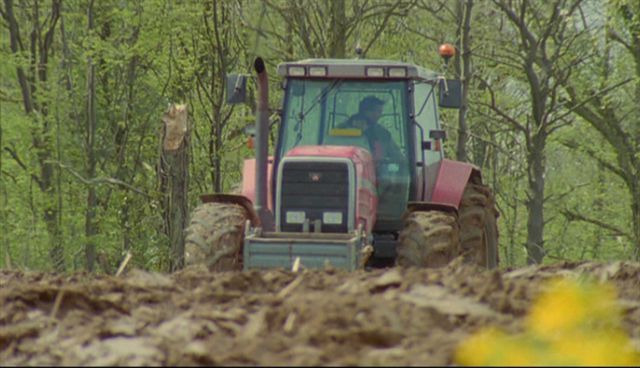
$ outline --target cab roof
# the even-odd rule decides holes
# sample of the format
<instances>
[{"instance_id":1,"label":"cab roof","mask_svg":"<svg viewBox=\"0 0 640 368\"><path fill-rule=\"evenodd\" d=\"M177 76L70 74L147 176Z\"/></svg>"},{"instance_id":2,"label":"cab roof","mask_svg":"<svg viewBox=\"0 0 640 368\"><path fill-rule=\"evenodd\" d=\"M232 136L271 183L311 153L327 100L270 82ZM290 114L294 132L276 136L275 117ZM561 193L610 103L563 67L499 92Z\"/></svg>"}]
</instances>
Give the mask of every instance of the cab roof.
<instances>
[{"instance_id":1,"label":"cab roof","mask_svg":"<svg viewBox=\"0 0 640 368\"><path fill-rule=\"evenodd\" d=\"M286 77L329 78L365 78L388 79L419 79L427 81L433 81L438 78L438 74L432 71L413 64L389 60L363 59L306 59L298 61L282 63L278 65L277 72L279 76ZM322 76L322 69L326 70ZM406 71L403 76L402 70ZM301 73L304 67L304 74ZM378 73L382 70L383 74Z\"/></svg>"}]
</instances>

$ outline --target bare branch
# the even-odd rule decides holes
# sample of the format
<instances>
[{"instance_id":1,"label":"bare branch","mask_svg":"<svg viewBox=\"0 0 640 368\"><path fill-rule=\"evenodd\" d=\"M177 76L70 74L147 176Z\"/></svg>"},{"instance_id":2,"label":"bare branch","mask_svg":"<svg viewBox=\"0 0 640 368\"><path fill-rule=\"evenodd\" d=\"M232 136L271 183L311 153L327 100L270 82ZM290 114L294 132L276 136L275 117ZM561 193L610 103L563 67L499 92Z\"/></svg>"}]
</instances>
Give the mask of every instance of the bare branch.
<instances>
[{"instance_id":1,"label":"bare branch","mask_svg":"<svg viewBox=\"0 0 640 368\"><path fill-rule=\"evenodd\" d=\"M487 139L483 137L472 132L467 131L467 134L471 137L479 141L481 141L493 147L501 153L510 160L519 163L520 159L513 155L513 153L506 150L501 145L497 143L493 140ZM447 124L443 123L442 122L442 126L446 128L449 131L456 131L459 133L460 129L456 127L452 127ZM483 113L479 112L481 115L485 115Z\"/></svg>"},{"instance_id":2,"label":"bare branch","mask_svg":"<svg viewBox=\"0 0 640 368\"><path fill-rule=\"evenodd\" d=\"M500 64L518 70L522 68L521 61L521 55L516 55L516 57L509 55L505 54L495 55L498 57L492 57L485 54L481 52L474 52L473 54L478 58L493 61L498 64Z\"/></svg>"},{"instance_id":3,"label":"bare branch","mask_svg":"<svg viewBox=\"0 0 640 368\"><path fill-rule=\"evenodd\" d=\"M576 103L577 97L574 92L572 94L571 87L567 88L572 98L571 100L565 101L565 104L569 107L565 114L561 115L560 118L576 112L584 107L586 104L593 103L593 100L605 95L611 91L620 87L634 80L634 78L629 78L601 90L595 92L590 96L582 101ZM581 111L586 112L585 109Z\"/></svg>"},{"instance_id":4,"label":"bare branch","mask_svg":"<svg viewBox=\"0 0 640 368\"><path fill-rule=\"evenodd\" d=\"M560 211L565 218L570 221L577 221L586 222L597 226L610 231L612 235L629 237L632 235L627 232L613 225L604 222L597 219L591 218L570 210L566 209Z\"/></svg>"},{"instance_id":5,"label":"bare branch","mask_svg":"<svg viewBox=\"0 0 640 368\"><path fill-rule=\"evenodd\" d=\"M17 178L12 174L5 170L3 170L2 169L1 174L6 176L10 178L14 183L15 184L17 184Z\"/></svg>"},{"instance_id":6,"label":"bare branch","mask_svg":"<svg viewBox=\"0 0 640 368\"><path fill-rule=\"evenodd\" d=\"M551 194L545 197L544 200L545 202L553 200L554 201L558 201L573 193L579 188L580 188L591 185L590 184L589 182L584 182L584 183L580 183L572 186L568 189L558 194Z\"/></svg>"},{"instance_id":7,"label":"bare branch","mask_svg":"<svg viewBox=\"0 0 640 368\"><path fill-rule=\"evenodd\" d=\"M629 52L633 52L633 50L632 46L628 43L614 30L613 29L609 29L607 33L607 36L611 39L619 43L625 47Z\"/></svg>"},{"instance_id":8,"label":"bare branch","mask_svg":"<svg viewBox=\"0 0 640 368\"><path fill-rule=\"evenodd\" d=\"M432 6L434 2L430 0L428 1L422 0L417 3L416 8L428 11L431 15L442 21L445 19L441 16L443 8L450 15L455 17L454 12L448 7L447 7L445 2L441 1L438 2L436 7Z\"/></svg>"},{"instance_id":9,"label":"bare branch","mask_svg":"<svg viewBox=\"0 0 640 368\"><path fill-rule=\"evenodd\" d=\"M392 15L394 10L399 6L400 2L397 2L386 14L382 22L382 23L374 33L374 35L369 41L369 42L363 51L363 55L366 55L368 51L379 37L382 33L386 27L389 20Z\"/></svg>"},{"instance_id":10,"label":"bare branch","mask_svg":"<svg viewBox=\"0 0 640 368\"><path fill-rule=\"evenodd\" d=\"M0 89L0 101L1 101L20 104L19 103L22 101L20 99L11 97L9 96L8 92L4 91L5 90Z\"/></svg>"},{"instance_id":11,"label":"bare branch","mask_svg":"<svg viewBox=\"0 0 640 368\"><path fill-rule=\"evenodd\" d=\"M575 142L566 140L559 142L566 147L576 150L581 150L595 160L606 169L610 171L624 180L627 181L626 174L621 168L617 167L610 163L610 161L600 158L596 152L597 151L592 150L585 146L579 145Z\"/></svg>"},{"instance_id":12,"label":"bare branch","mask_svg":"<svg viewBox=\"0 0 640 368\"><path fill-rule=\"evenodd\" d=\"M29 169L20 158L17 153L15 149L16 148L11 148L4 146L4 150L8 152L14 160L24 171L28 172L30 170ZM37 175L31 173L31 177L42 189L43 185L43 184L41 180Z\"/></svg>"},{"instance_id":13,"label":"bare branch","mask_svg":"<svg viewBox=\"0 0 640 368\"><path fill-rule=\"evenodd\" d=\"M104 184L109 184L119 186L130 190L147 198L152 198L149 194L135 187L130 184L114 178L108 177L99 177L88 179L85 178L77 172L70 167L58 161L46 161L49 163L55 164L61 168L66 170L84 184L90 186Z\"/></svg>"},{"instance_id":14,"label":"bare branch","mask_svg":"<svg viewBox=\"0 0 640 368\"><path fill-rule=\"evenodd\" d=\"M580 116L587 121L615 148L618 153L619 159L623 159L628 152L634 152L632 144L629 140L628 134L626 134L615 115L615 111L610 108L604 107L599 94L594 93L589 99L591 105L595 107L595 112L584 103L578 104L574 102L578 99L575 91L572 86L566 86L566 89L571 99L565 103ZM618 83L621 85L628 82L628 80ZM618 86L616 85L609 87L610 89Z\"/></svg>"},{"instance_id":15,"label":"bare branch","mask_svg":"<svg viewBox=\"0 0 640 368\"><path fill-rule=\"evenodd\" d=\"M402 27L406 30L419 36L425 39L430 40L434 42L439 42L440 40L425 33L411 27L405 24L403 24Z\"/></svg>"},{"instance_id":16,"label":"bare branch","mask_svg":"<svg viewBox=\"0 0 640 368\"><path fill-rule=\"evenodd\" d=\"M13 0L5 0L5 8L6 13L5 16L9 25L10 43L10 47L13 54L17 54L25 50L22 43L19 26L13 11ZM29 84L28 78L21 66L17 66L16 68L18 80L22 94L23 101L25 112L28 114L32 113L34 109L34 103Z\"/></svg>"},{"instance_id":17,"label":"bare branch","mask_svg":"<svg viewBox=\"0 0 640 368\"><path fill-rule=\"evenodd\" d=\"M534 48L537 44L537 40L535 37L527 27L524 21L524 15L526 11L526 1L523 2L521 8L521 14L518 16L510 6L506 4L504 0L493 0L494 4L496 4L507 16L515 25L519 28L522 39L522 43L525 49Z\"/></svg>"},{"instance_id":18,"label":"bare branch","mask_svg":"<svg viewBox=\"0 0 640 368\"><path fill-rule=\"evenodd\" d=\"M528 131L521 123L514 119L509 115L499 108L496 102L496 98L495 93L489 83L481 77L477 75L477 78L483 82L487 87L490 93L491 100L491 104L481 104L490 108L494 111L506 121L512 125L515 128L526 134Z\"/></svg>"}]
</instances>

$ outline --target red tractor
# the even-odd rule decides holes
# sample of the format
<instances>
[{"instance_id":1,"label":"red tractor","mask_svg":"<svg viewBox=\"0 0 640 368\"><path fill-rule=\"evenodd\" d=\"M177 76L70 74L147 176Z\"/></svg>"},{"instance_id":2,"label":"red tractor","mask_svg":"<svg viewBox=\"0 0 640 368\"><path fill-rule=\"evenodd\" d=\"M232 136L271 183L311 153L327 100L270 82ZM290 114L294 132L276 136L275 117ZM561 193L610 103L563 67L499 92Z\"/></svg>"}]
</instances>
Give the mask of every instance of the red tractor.
<instances>
[{"instance_id":1,"label":"red tractor","mask_svg":"<svg viewBox=\"0 0 640 368\"><path fill-rule=\"evenodd\" d=\"M460 107L460 83L412 64L382 60L310 59L279 64L277 73L283 77L284 96L274 156L268 156L268 88L266 68L262 59L257 58L254 65L257 76L258 105L255 132L256 158L245 160L241 194L208 194L201 196L202 202L193 212L186 233L185 264L204 264L215 270L232 270L281 267L290 268L296 262L310 269L329 266L351 270L364 267L410 266L439 267L461 254L469 262L490 268L496 267L498 262L496 212L492 191L482 183L480 170L471 164L444 159L442 143L446 135L440 124L438 107ZM228 83L228 103L239 103L245 100L246 76L230 76Z\"/></svg>"}]
</instances>

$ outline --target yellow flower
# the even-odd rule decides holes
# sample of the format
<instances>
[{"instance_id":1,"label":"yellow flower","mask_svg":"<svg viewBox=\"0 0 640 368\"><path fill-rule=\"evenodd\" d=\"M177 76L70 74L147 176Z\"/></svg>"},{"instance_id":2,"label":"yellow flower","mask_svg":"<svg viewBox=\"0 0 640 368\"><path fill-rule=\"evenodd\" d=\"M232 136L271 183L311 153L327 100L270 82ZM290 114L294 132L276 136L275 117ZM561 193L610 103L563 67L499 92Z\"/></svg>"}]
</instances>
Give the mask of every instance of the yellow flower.
<instances>
[{"instance_id":1,"label":"yellow flower","mask_svg":"<svg viewBox=\"0 0 640 368\"><path fill-rule=\"evenodd\" d=\"M510 337L501 331L494 328L488 328L473 335L460 346L455 353L455 360L457 364L474 366L483 365L522 366L530 365L535 356L535 352L530 349L530 344L526 344L522 343L521 338Z\"/></svg>"},{"instance_id":2,"label":"yellow flower","mask_svg":"<svg viewBox=\"0 0 640 368\"><path fill-rule=\"evenodd\" d=\"M616 304L616 291L609 285L599 285L588 283L579 283L575 280L565 279L556 279L550 281L546 290L540 295L530 311L525 322L527 327L534 332L551 338L572 330L582 328L610 328L620 326L620 311Z\"/></svg>"},{"instance_id":3,"label":"yellow flower","mask_svg":"<svg viewBox=\"0 0 640 368\"><path fill-rule=\"evenodd\" d=\"M617 329L610 331L605 331L577 336L568 335L559 340L553 345L556 355L561 355L568 360L566 365L602 366L605 365L610 366L614 365L635 366L640 365L640 355L634 351L626 334L622 330Z\"/></svg>"},{"instance_id":4,"label":"yellow flower","mask_svg":"<svg viewBox=\"0 0 640 368\"><path fill-rule=\"evenodd\" d=\"M493 351L496 339L502 338L503 333L494 328L487 328L489 329L482 330L468 338L455 352L455 360L458 364L472 366L477 365L481 365L488 360L493 353Z\"/></svg>"},{"instance_id":5,"label":"yellow flower","mask_svg":"<svg viewBox=\"0 0 640 368\"><path fill-rule=\"evenodd\" d=\"M550 281L535 302L525 320L525 333L510 336L494 327L479 331L460 344L455 354L455 362L460 365L543 366L557 365L578 366L622 365L633 366L640 366L640 353L633 349L621 323L621 312L616 303L616 291L611 285L583 282L567 279L555 279Z\"/></svg>"}]
</instances>

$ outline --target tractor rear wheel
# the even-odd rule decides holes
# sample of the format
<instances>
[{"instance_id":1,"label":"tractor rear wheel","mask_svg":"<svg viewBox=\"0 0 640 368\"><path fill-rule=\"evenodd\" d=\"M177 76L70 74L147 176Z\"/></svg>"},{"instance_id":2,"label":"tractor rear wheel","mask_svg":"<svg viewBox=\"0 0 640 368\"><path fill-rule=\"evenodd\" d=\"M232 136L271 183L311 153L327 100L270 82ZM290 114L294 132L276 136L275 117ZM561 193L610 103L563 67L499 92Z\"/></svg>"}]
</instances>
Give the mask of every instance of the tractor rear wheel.
<instances>
[{"instance_id":1,"label":"tractor rear wheel","mask_svg":"<svg viewBox=\"0 0 640 368\"><path fill-rule=\"evenodd\" d=\"M210 270L221 271L242 270L242 244L244 235L243 229L248 216L245 209L237 204L215 203L204 203L195 208L192 213L189 225L186 229L185 246L185 265L192 265L205 264Z\"/></svg>"},{"instance_id":2,"label":"tractor rear wheel","mask_svg":"<svg viewBox=\"0 0 640 368\"><path fill-rule=\"evenodd\" d=\"M455 214L433 210L428 211L414 211L407 214L404 220L404 226L400 233L396 249L397 257L396 261L399 266L434 267L440 267L445 266L459 254L459 229Z\"/></svg>"},{"instance_id":3,"label":"tractor rear wheel","mask_svg":"<svg viewBox=\"0 0 640 368\"><path fill-rule=\"evenodd\" d=\"M496 222L495 200L490 188L485 185L473 182L469 182L466 187L461 201L459 210L460 242L460 249L466 262L474 264L491 269L497 267L498 261L498 232Z\"/></svg>"}]
</instances>

